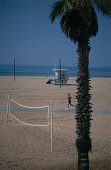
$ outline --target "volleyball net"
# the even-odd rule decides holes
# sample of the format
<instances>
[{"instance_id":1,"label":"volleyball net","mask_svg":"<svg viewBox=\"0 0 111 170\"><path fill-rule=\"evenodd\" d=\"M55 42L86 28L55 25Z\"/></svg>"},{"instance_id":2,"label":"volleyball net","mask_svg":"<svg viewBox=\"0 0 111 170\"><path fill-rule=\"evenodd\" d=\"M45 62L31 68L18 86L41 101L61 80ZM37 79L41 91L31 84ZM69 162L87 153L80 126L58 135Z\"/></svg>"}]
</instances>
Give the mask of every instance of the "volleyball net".
<instances>
[{"instance_id":1,"label":"volleyball net","mask_svg":"<svg viewBox=\"0 0 111 170\"><path fill-rule=\"evenodd\" d=\"M27 126L40 127L48 127L48 125L51 129L51 152L52 150L52 145L53 129L53 106L51 101L50 104L45 106L39 107L31 107L23 105L19 103L12 99L10 98L12 97L8 96L7 108L6 121L8 123L9 116L15 120L19 125L22 124Z\"/></svg>"}]
</instances>

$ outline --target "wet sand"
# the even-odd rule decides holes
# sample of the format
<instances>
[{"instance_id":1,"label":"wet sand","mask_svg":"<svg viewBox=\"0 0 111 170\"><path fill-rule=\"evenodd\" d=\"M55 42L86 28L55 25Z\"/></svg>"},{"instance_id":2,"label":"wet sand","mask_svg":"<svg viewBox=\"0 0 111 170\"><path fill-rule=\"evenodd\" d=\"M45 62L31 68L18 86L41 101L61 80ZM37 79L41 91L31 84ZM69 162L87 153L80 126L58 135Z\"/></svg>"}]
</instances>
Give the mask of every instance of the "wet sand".
<instances>
[{"instance_id":1,"label":"wet sand","mask_svg":"<svg viewBox=\"0 0 111 170\"><path fill-rule=\"evenodd\" d=\"M0 111L0 170L8 170L12 169L17 170L38 170L45 169L43 170L51 169L49 170L57 169L64 170L77 169L77 153L75 145L76 136L75 132L76 128L76 122L75 124L74 114L68 113L67 114L61 113L54 113L53 118L53 152L50 151L50 127L36 127L26 126L19 123L15 120L9 116L9 120L6 124L6 111ZM61 89L59 85L50 85L45 83L46 77L16 77L16 81L14 82L12 77L0 77L0 108L6 108L7 104L8 94L14 100L21 104L28 106L40 107L41 106L48 105L52 100L54 109L59 109L67 107L67 93L70 92L72 96L72 103L76 106L76 88L77 88L75 78L70 78L67 85L61 86ZM110 170L111 168L111 118L111 114L99 113L100 114L93 113L92 118L93 118L91 127L92 151L89 155L90 163L90 168L93 170ZM91 78L92 91L91 89L93 108L95 110L111 110L111 78ZM30 120L30 123L33 123L33 120Z\"/></svg>"}]
</instances>

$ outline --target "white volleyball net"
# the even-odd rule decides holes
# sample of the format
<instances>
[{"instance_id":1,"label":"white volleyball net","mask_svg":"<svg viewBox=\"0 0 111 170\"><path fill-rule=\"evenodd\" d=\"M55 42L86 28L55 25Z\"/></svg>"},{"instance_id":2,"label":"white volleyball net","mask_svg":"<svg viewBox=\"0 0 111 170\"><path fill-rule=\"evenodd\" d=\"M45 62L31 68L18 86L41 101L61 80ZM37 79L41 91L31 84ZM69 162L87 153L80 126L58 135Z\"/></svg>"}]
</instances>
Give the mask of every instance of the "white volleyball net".
<instances>
[{"instance_id":1,"label":"white volleyball net","mask_svg":"<svg viewBox=\"0 0 111 170\"><path fill-rule=\"evenodd\" d=\"M10 96L8 96L7 111L6 120L7 124L8 122L9 117L13 119L15 123L16 120L16 124L17 124L21 125L19 124L30 126L36 126L34 127L39 126L40 127L49 126L51 129L51 152L52 150L52 144L53 128L52 122L53 117L52 119L53 113L53 107L51 103L48 105L40 107L31 107L23 105L17 102L10 98Z\"/></svg>"},{"instance_id":2,"label":"white volleyball net","mask_svg":"<svg viewBox=\"0 0 111 170\"><path fill-rule=\"evenodd\" d=\"M10 99L9 108L8 114L12 117L17 121L20 123L25 124L23 125L36 126L48 126L49 124L49 105L40 107L31 107L25 106L21 104L18 103L12 99Z\"/></svg>"}]
</instances>

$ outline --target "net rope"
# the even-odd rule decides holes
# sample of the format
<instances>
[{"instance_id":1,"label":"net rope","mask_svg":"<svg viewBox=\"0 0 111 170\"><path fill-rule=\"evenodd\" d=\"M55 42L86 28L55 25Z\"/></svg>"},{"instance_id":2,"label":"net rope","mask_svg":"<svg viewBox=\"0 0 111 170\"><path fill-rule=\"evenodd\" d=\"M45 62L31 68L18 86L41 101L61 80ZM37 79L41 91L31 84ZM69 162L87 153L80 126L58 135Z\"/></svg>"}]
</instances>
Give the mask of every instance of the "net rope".
<instances>
[{"instance_id":1,"label":"net rope","mask_svg":"<svg viewBox=\"0 0 111 170\"><path fill-rule=\"evenodd\" d=\"M18 105L25 108L33 109L37 109L46 108L50 106L48 105L40 107L31 107L23 105L17 102L12 99L9 99Z\"/></svg>"},{"instance_id":2,"label":"net rope","mask_svg":"<svg viewBox=\"0 0 111 170\"><path fill-rule=\"evenodd\" d=\"M48 105L40 107L31 107L23 105L17 102L10 98L9 100L9 104L7 110L9 115L11 116L16 120L21 123L25 125L32 126L49 126L49 118L50 106ZM28 123L24 121L21 120L15 116L11 113L11 106L12 102L21 107L22 108L31 109L35 110L36 109L42 109L47 108L48 110L47 118L48 122L47 124L34 124ZM25 113L27 111L26 109ZM19 109L18 110L19 112ZM40 113L40 110L39 111Z\"/></svg>"}]
</instances>

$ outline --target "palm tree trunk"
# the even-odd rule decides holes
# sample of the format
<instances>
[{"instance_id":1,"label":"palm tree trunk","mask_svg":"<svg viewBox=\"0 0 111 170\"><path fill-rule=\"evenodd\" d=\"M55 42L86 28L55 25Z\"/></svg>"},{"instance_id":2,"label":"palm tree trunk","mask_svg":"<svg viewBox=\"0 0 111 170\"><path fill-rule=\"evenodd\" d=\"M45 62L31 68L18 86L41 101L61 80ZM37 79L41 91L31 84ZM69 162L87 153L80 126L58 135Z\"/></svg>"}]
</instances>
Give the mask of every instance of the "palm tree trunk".
<instances>
[{"instance_id":1,"label":"palm tree trunk","mask_svg":"<svg viewBox=\"0 0 111 170\"><path fill-rule=\"evenodd\" d=\"M89 160L88 153L78 153L78 170L89 170Z\"/></svg>"},{"instance_id":2,"label":"palm tree trunk","mask_svg":"<svg viewBox=\"0 0 111 170\"><path fill-rule=\"evenodd\" d=\"M75 118L76 120L76 135L77 133L76 145L78 153L78 170L89 170L89 163L88 152L91 151L91 147L90 130L91 123L89 122L93 119L91 119L91 115L92 109L90 101L91 100L91 96L89 93L90 88L91 88L90 84L90 80L88 67L89 61L89 56L90 48L88 40L86 40L79 43L78 44L78 51L77 49L78 57L78 69L77 84L77 92L76 99L77 97L76 114Z\"/></svg>"}]
</instances>

